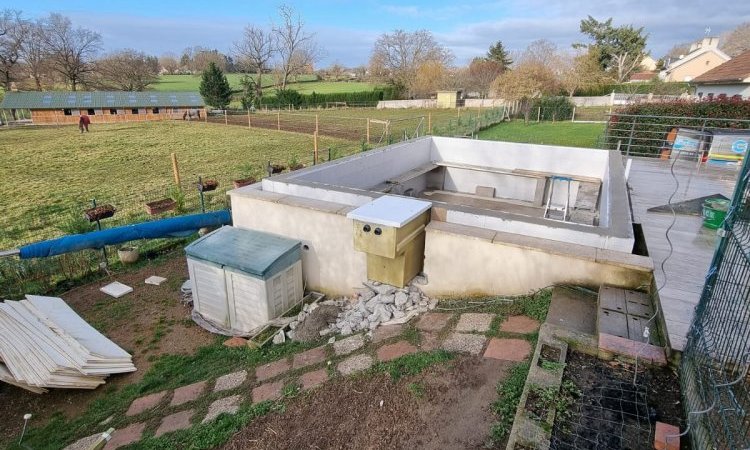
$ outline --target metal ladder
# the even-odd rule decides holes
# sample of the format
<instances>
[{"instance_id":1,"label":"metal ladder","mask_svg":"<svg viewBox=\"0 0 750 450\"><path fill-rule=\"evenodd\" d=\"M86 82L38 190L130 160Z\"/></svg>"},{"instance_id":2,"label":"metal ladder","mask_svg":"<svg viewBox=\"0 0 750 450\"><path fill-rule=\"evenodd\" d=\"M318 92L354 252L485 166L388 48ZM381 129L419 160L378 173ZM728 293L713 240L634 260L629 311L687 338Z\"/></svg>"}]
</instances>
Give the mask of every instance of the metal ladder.
<instances>
[{"instance_id":1,"label":"metal ladder","mask_svg":"<svg viewBox=\"0 0 750 450\"><path fill-rule=\"evenodd\" d=\"M551 184L548 193L544 214L544 219L552 219L550 216L550 212L562 212L562 219L553 219L556 220L568 221L571 184L572 179L568 177L558 176L551 176L550 178ZM552 201L555 185L555 181L559 181L567 183L567 193L564 206L556 206L552 205Z\"/></svg>"}]
</instances>

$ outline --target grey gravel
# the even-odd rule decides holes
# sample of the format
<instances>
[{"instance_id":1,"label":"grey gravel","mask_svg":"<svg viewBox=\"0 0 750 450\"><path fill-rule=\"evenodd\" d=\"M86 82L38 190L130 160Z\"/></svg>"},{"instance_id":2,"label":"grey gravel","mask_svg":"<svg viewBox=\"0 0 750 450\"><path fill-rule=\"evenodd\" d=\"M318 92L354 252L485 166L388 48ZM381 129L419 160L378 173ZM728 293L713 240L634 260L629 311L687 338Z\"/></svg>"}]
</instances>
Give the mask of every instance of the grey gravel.
<instances>
[{"instance_id":1,"label":"grey gravel","mask_svg":"<svg viewBox=\"0 0 750 450\"><path fill-rule=\"evenodd\" d=\"M237 372L236 372L221 376L222 377L217 378L213 392L217 392L232 389L238 387L246 380L247 376L247 370L242 370Z\"/></svg>"},{"instance_id":2,"label":"grey gravel","mask_svg":"<svg viewBox=\"0 0 750 450\"><path fill-rule=\"evenodd\" d=\"M221 413L234 414L239 410L239 405L242 398L240 395L233 395L216 400L210 404L207 414L201 423L205 423L215 420Z\"/></svg>"},{"instance_id":3,"label":"grey gravel","mask_svg":"<svg viewBox=\"0 0 750 450\"><path fill-rule=\"evenodd\" d=\"M365 343L364 336L360 334L361 335L356 335L333 343L334 353L337 355L345 355L353 352L364 346Z\"/></svg>"},{"instance_id":4,"label":"grey gravel","mask_svg":"<svg viewBox=\"0 0 750 450\"><path fill-rule=\"evenodd\" d=\"M373 359L371 356L364 354L349 357L338 364L337 368L339 372L343 375L349 375L356 372L365 370L371 367L373 363Z\"/></svg>"},{"instance_id":5,"label":"grey gravel","mask_svg":"<svg viewBox=\"0 0 750 450\"><path fill-rule=\"evenodd\" d=\"M493 319L495 318L494 314L482 313L465 313L460 315L455 331L462 332L485 332L489 330Z\"/></svg>"},{"instance_id":6,"label":"grey gravel","mask_svg":"<svg viewBox=\"0 0 750 450\"><path fill-rule=\"evenodd\" d=\"M457 333L453 333L443 342L442 347L445 350L454 352L467 353L474 355L478 355L482 353L485 344L487 340L486 336L474 334Z\"/></svg>"}]
</instances>

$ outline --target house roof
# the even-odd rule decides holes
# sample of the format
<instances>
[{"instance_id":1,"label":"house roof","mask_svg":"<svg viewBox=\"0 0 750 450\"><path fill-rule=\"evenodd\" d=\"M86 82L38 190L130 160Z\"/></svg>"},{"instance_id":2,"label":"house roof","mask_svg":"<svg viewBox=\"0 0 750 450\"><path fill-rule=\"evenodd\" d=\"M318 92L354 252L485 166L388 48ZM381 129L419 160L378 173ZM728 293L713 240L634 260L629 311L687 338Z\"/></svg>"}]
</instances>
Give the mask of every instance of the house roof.
<instances>
[{"instance_id":1,"label":"house roof","mask_svg":"<svg viewBox=\"0 0 750 450\"><path fill-rule=\"evenodd\" d=\"M0 109L54 109L77 108L132 108L155 107L202 107L206 105L198 92L163 92L159 91L141 92L117 91L49 91L43 92L33 91L25 92L6 92L3 100L0 104Z\"/></svg>"},{"instance_id":2,"label":"house roof","mask_svg":"<svg viewBox=\"0 0 750 450\"><path fill-rule=\"evenodd\" d=\"M670 72L688 62L693 60L698 57L707 53L712 52L716 53L719 57L727 61L731 60L731 57L722 51L715 47L702 47L686 55L682 58L670 64L665 70L666 72Z\"/></svg>"},{"instance_id":3,"label":"house roof","mask_svg":"<svg viewBox=\"0 0 750 450\"><path fill-rule=\"evenodd\" d=\"M645 71L641 72L636 72L632 74L629 80L630 81L649 81L656 77L658 75L657 72L653 71Z\"/></svg>"},{"instance_id":4,"label":"house roof","mask_svg":"<svg viewBox=\"0 0 750 450\"><path fill-rule=\"evenodd\" d=\"M732 59L712 69L697 77L692 81L696 83L740 82L750 78L750 51L746 51Z\"/></svg>"}]
</instances>

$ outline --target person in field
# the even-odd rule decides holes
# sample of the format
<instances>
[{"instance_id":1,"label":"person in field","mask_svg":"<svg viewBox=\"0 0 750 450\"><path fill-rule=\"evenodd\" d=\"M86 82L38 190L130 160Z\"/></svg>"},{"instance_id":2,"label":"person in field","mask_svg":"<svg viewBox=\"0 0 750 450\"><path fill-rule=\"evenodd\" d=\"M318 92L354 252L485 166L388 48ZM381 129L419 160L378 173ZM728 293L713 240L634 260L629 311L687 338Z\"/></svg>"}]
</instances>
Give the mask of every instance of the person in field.
<instances>
[{"instance_id":1,"label":"person in field","mask_svg":"<svg viewBox=\"0 0 750 450\"><path fill-rule=\"evenodd\" d=\"M89 130L90 119L88 115L86 114L81 114L79 120L79 129L81 133L88 132Z\"/></svg>"}]
</instances>

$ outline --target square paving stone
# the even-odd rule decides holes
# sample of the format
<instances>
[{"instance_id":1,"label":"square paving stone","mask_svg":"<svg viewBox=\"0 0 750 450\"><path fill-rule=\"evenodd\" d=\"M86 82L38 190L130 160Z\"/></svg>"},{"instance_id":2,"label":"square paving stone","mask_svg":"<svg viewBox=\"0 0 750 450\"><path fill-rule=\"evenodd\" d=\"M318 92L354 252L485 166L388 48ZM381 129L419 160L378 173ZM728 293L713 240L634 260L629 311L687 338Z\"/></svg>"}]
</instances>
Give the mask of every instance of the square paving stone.
<instances>
[{"instance_id":1,"label":"square paving stone","mask_svg":"<svg viewBox=\"0 0 750 450\"><path fill-rule=\"evenodd\" d=\"M431 351L440 348L440 341L438 335L435 333L420 333L420 342L419 346L421 350L426 351Z\"/></svg>"},{"instance_id":2,"label":"square paving stone","mask_svg":"<svg viewBox=\"0 0 750 450\"><path fill-rule=\"evenodd\" d=\"M234 414L239 410L239 405L242 399L241 395L233 395L216 400L209 405L208 411L201 423L205 423L215 420L221 413Z\"/></svg>"},{"instance_id":3,"label":"square paving stone","mask_svg":"<svg viewBox=\"0 0 750 450\"><path fill-rule=\"evenodd\" d=\"M258 381L263 381L268 379L273 378L285 372L291 368L291 364L289 363L288 359L284 358L258 367L256 369L256 377Z\"/></svg>"},{"instance_id":4,"label":"square paving stone","mask_svg":"<svg viewBox=\"0 0 750 450\"><path fill-rule=\"evenodd\" d=\"M453 333L442 343L442 348L448 351L466 353L474 355L480 355L487 340L486 336L474 334Z\"/></svg>"},{"instance_id":5,"label":"square paving stone","mask_svg":"<svg viewBox=\"0 0 750 450\"><path fill-rule=\"evenodd\" d=\"M419 321L416 324L416 328L422 331L435 332L439 332L447 325L453 315L449 313L442 313L428 312L420 317Z\"/></svg>"},{"instance_id":6,"label":"square paving stone","mask_svg":"<svg viewBox=\"0 0 750 450\"><path fill-rule=\"evenodd\" d=\"M528 357L531 351L531 345L527 340L521 339L514 339L492 338L484 354L484 358L489 358L508 361L523 361Z\"/></svg>"},{"instance_id":7,"label":"square paving stone","mask_svg":"<svg viewBox=\"0 0 750 450\"><path fill-rule=\"evenodd\" d=\"M317 347L298 354L294 355L293 362L293 368L297 369L321 363L326 360L326 353L324 347Z\"/></svg>"},{"instance_id":8,"label":"square paving stone","mask_svg":"<svg viewBox=\"0 0 750 450\"><path fill-rule=\"evenodd\" d=\"M455 331L462 332L484 332L489 331L492 321L495 316L494 314L482 313L465 313L460 315L459 319L456 326Z\"/></svg>"},{"instance_id":9,"label":"square paving stone","mask_svg":"<svg viewBox=\"0 0 750 450\"><path fill-rule=\"evenodd\" d=\"M126 416L134 416L157 406L166 395L168 391L163 391L137 398L131 404L129 408L126 413Z\"/></svg>"},{"instance_id":10,"label":"square paving stone","mask_svg":"<svg viewBox=\"0 0 750 450\"><path fill-rule=\"evenodd\" d=\"M371 367L373 363L373 359L371 356L364 354L352 356L340 362L337 367L338 371L343 375L349 375L361 371L365 370Z\"/></svg>"},{"instance_id":11,"label":"square paving stone","mask_svg":"<svg viewBox=\"0 0 750 450\"><path fill-rule=\"evenodd\" d=\"M306 373L301 376L299 380L303 391L314 388L322 384L328 380L328 374L327 369L323 368L318 370Z\"/></svg>"},{"instance_id":12,"label":"square paving stone","mask_svg":"<svg viewBox=\"0 0 750 450\"><path fill-rule=\"evenodd\" d=\"M105 445L105 450L113 450L130 444L140 440L146 426L145 422L132 424L124 428L117 429L113 432L110 441Z\"/></svg>"},{"instance_id":13,"label":"square paving stone","mask_svg":"<svg viewBox=\"0 0 750 450\"><path fill-rule=\"evenodd\" d=\"M270 400L275 400L281 398L284 385L284 381L278 381L276 382L268 383L258 386L252 390L252 403L258 403Z\"/></svg>"},{"instance_id":14,"label":"square paving stone","mask_svg":"<svg viewBox=\"0 0 750 450\"><path fill-rule=\"evenodd\" d=\"M67 446L62 449L64 450L89 450L96 441L101 437L102 433L98 433L93 435L82 438Z\"/></svg>"},{"instance_id":15,"label":"square paving stone","mask_svg":"<svg viewBox=\"0 0 750 450\"><path fill-rule=\"evenodd\" d=\"M538 321L527 316L521 315L514 316L510 316L500 324L500 331L513 333L524 334L531 333L537 331L540 325Z\"/></svg>"},{"instance_id":16,"label":"square paving stone","mask_svg":"<svg viewBox=\"0 0 750 450\"><path fill-rule=\"evenodd\" d=\"M171 406L176 406L193 401L199 397L205 390L207 383L206 381L203 381L195 383L175 389L170 405Z\"/></svg>"},{"instance_id":17,"label":"square paving stone","mask_svg":"<svg viewBox=\"0 0 750 450\"><path fill-rule=\"evenodd\" d=\"M236 372L221 376L222 377L217 378L213 391L216 392L233 389L238 387L246 380L247 376L247 370L242 370L237 372Z\"/></svg>"},{"instance_id":18,"label":"square paving stone","mask_svg":"<svg viewBox=\"0 0 750 450\"><path fill-rule=\"evenodd\" d=\"M406 341L400 341L395 343L382 346L377 351L377 359L383 362L387 362L405 355L417 352L417 347Z\"/></svg>"},{"instance_id":19,"label":"square paving stone","mask_svg":"<svg viewBox=\"0 0 750 450\"><path fill-rule=\"evenodd\" d=\"M191 426L190 420L194 413L193 409L188 410L169 415L163 418L161 423L155 433L155 437L158 437L164 434L175 431L188 428Z\"/></svg>"},{"instance_id":20,"label":"square paving stone","mask_svg":"<svg viewBox=\"0 0 750 450\"><path fill-rule=\"evenodd\" d=\"M383 325L376 328L373 332L372 340L375 344L383 341L397 336L401 334L404 328L403 324L398 324L394 325Z\"/></svg>"},{"instance_id":21,"label":"square paving stone","mask_svg":"<svg viewBox=\"0 0 750 450\"><path fill-rule=\"evenodd\" d=\"M345 355L351 353L356 350L364 346L365 343L363 334L358 334L333 343L334 351L336 355Z\"/></svg>"}]
</instances>

